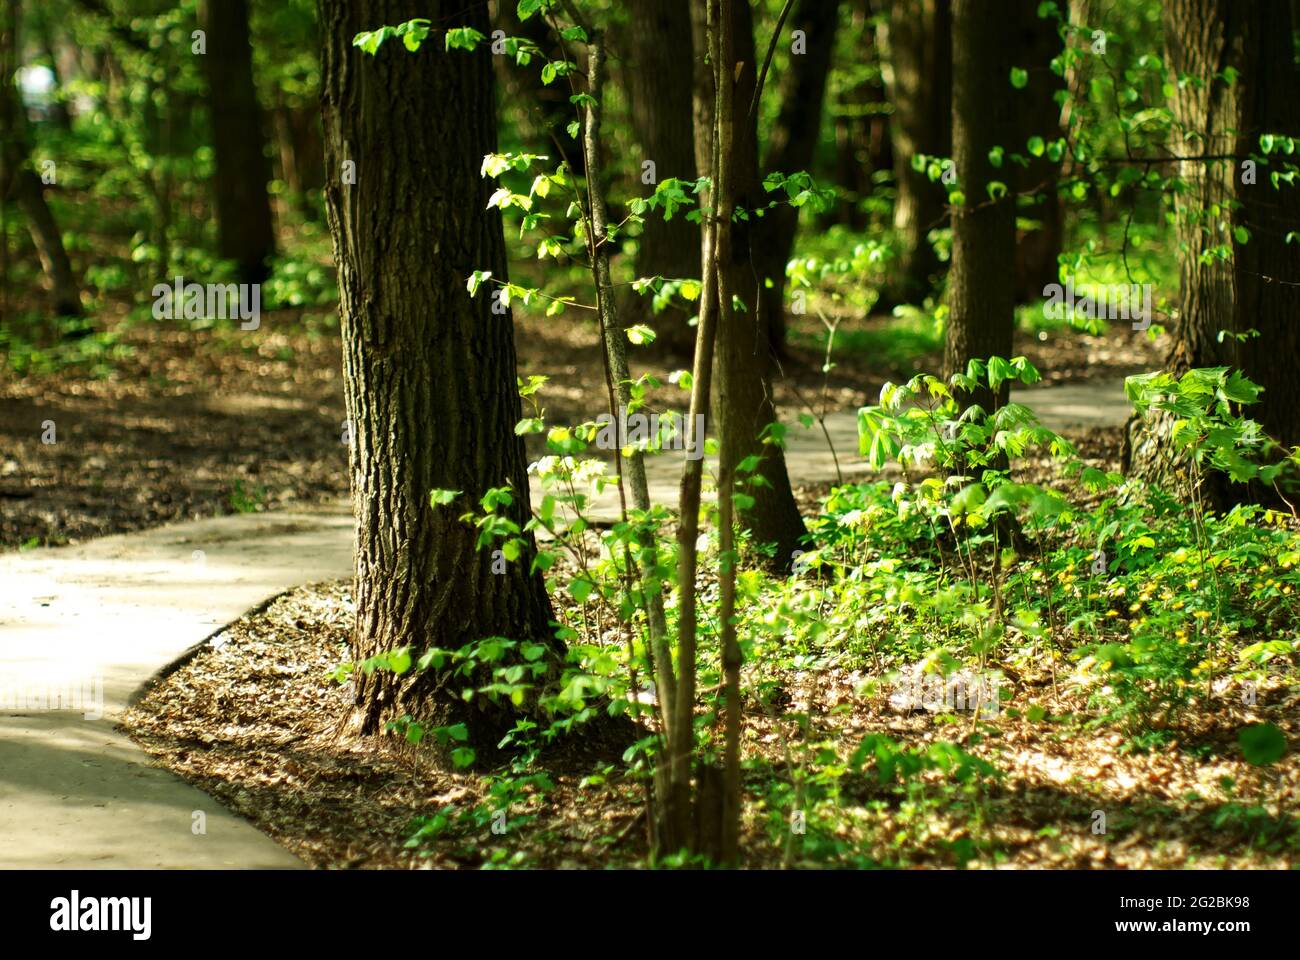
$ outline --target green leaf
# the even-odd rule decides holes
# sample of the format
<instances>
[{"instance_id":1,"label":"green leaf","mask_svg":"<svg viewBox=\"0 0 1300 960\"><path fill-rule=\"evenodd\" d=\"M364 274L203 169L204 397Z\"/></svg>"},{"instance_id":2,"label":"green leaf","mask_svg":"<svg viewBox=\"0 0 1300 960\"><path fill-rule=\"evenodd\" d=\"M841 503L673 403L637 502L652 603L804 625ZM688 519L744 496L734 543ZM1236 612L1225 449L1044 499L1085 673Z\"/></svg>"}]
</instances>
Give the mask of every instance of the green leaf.
<instances>
[{"instance_id":1,"label":"green leaf","mask_svg":"<svg viewBox=\"0 0 1300 960\"><path fill-rule=\"evenodd\" d=\"M483 34L469 27L448 28L445 37L445 50L461 49L473 51L479 42L486 38Z\"/></svg>"},{"instance_id":2,"label":"green leaf","mask_svg":"<svg viewBox=\"0 0 1300 960\"><path fill-rule=\"evenodd\" d=\"M1252 724L1239 731L1238 741L1245 759L1253 765L1262 766L1274 763L1284 755L1287 749L1286 737L1280 729L1272 724Z\"/></svg>"},{"instance_id":3,"label":"green leaf","mask_svg":"<svg viewBox=\"0 0 1300 960\"><path fill-rule=\"evenodd\" d=\"M519 0L517 7L517 16L520 21L525 21L535 14L544 11L545 5L545 0Z\"/></svg>"},{"instance_id":4,"label":"green leaf","mask_svg":"<svg viewBox=\"0 0 1300 960\"><path fill-rule=\"evenodd\" d=\"M431 21L424 19L414 19L400 26L397 31L398 36L402 36L405 48L410 52L417 52L424 41L428 36L430 32Z\"/></svg>"},{"instance_id":5,"label":"green leaf","mask_svg":"<svg viewBox=\"0 0 1300 960\"><path fill-rule=\"evenodd\" d=\"M627 328L625 332L629 341L637 345L653 343L656 337L654 330L648 326L643 324L638 324Z\"/></svg>"},{"instance_id":6,"label":"green leaf","mask_svg":"<svg viewBox=\"0 0 1300 960\"><path fill-rule=\"evenodd\" d=\"M460 495L463 491L444 489L433 489L430 494L430 506L446 505L452 503L456 497Z\"/></svg>"},{"instance_id":7,"label":"green leaf","mask_svg":"<svg viewBox=\"0 0 1300 960\"><path fill-rule=\"evenodd\" d=\"M359 47L366 53L373 56L386 37L392 34L391 28L386 27L375 31L368 31L357 34L352 41L353 45Z\"/></svg>"},{"instance_id":8,"label":"green leaf","mask_svg":"<svg viewBox=\"0 0 1300 960\"><path fill-rule=\"evenodd\" d=\"M995 356L989 359L988 366L988 382L991 390L997 391L1001 385L1010 375L1011 367L1008 361L1003 358Z\"/></svg>"},{"instance_id":9,"label":"green leaf","mask_svg":"<svg viewBox=\"0 0 1300 960\"><path fill-rule=\"evenodd\" d=\"M1027 85L1028 79L1028 74L1025 69L1017 67L1013 67L1010 72L1010 81L1012 86L1017 89L1022 89Z\"/></svg>"},{"instance_id":10,"label":"green leaf","mask_svg":"<svg viewBox=\"0 0 1300 960\"><path fill-rule=\"evenodd\" d=\"M952 499L951 511L956 514L963 514L973 512L982 507L987 499L983 485L976 483L965 487Z\"/></svg>"},{"instance_id":11,"label":"green leaf","mask_svg":"<svg viewBox=\"0 0 1300 960\"><path fill-rule=\"evenodd\" d=\"M409 648L405 648L389 653L388 658L388 664L391 670L398 675L402 675L410 670L412 663L412 657Z\"/></svg>"}]
</instances>

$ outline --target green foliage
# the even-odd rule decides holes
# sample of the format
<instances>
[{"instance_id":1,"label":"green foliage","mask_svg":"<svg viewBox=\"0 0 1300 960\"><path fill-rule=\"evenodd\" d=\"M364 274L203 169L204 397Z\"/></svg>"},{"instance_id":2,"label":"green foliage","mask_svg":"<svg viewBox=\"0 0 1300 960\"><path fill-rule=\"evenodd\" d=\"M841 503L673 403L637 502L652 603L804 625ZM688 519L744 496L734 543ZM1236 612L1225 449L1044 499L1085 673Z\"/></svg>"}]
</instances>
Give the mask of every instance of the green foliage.
<instances>
[{"instance_id":1,"label":"green foliage","mask_svg":"<svg viewBox=\"0 0 1300 960\"><path fill-rule=\"evenodd\" d=\"M246 487L243 481L236 480L228 499L230 507L237 513L248 513L257 512L265 509L267 493L267 488L261 484L251 487Z\"/></svg>"},{"instance_id":2,"label":"green foliage","mask_svg":"<svg viewBox=\"0 0 1300 960\"><path fill-rule=\"evenodd\" d=\"M1190 370L1178 378L1166 371L1128 377L1125 384L1126 395L1142 417L1150 419L1153 414L1160 413L1175 418L1169 436L1172 461L1189 461L1194 470L1197 483L1206 470L1222 471L1238 484L1256 480L1271 486L1289 472L1293 478L1294 455L1277 459L1278 445L1267 437L1257 422L1239 414L1234 409L1257 402L1262 390L1239 371L1218 367ZM1272 456L1273 462L1260 463L1256 461Z\"/></svg>"},{"instance_id":3,"label":"green foliage","mask_svg":"<svg viewBox=\"0 0 1300 960\"><path fill-rule=\"evenodd\" d=\"M1272 724L1254 724L1241 729L1238 739L1243 754L1247 761L1256 765L1269 765L1280 759L1287 751L1287 741L1282 731Z\"/></svg>"}]
</instances>

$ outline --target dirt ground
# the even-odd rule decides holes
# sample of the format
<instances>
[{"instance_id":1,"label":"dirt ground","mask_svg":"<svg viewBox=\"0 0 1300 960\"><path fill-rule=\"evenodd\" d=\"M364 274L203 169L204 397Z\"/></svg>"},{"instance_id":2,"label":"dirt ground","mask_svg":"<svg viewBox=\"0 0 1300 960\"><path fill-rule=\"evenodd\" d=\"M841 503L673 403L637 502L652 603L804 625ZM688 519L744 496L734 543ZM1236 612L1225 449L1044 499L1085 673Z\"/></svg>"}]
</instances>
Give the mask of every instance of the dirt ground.
<instances>
[{"instance_id":1,"label":"dirt ground","mask_svg":"<svg viewBox=\"0 0 1300 960\"><path fill-rule=\"evenodd\" d=\"M786 751L828 740L852 744L868 733L884 733L909 746L954 739L1003 773L976 801L935 803L923 816L867 779L845 783L846 802L858 815L836 835L881 865L951 867L958 849L971 867L1160 868L1291 868L1300 842L1300 756L1294 752L1269 769L1251 767L1233 747L1243 709L1187 718L1185 734L1196 750L1173 745L1147 754L1123 754L1120 733L1080 730L1081 697L1054 693L1049 676L1012 676L1012 698L1000 716L954 728L951 717L899 708L885 694L871 693L867 668L838 668L790 675L782 680L783 704L814 716L814 727L801 733L777 713L747 702L742 753L746 758L747 804L742 846L747 866L771 868L825 863L795 840L775 835L758 800L765 780L786 778ZM423 852L407 846L412 818L484 802L491 786L485 779L375 744L350 742L336 735L349 695L324 675L346 657L351 587L335 583L302 587L228 628L208 649L160 684L127 716L125 730L162 764L248 819L311 866L322 868L634 867L644 865L647 851L643 783L600 775L601 760L548 758L553 790L530 793L510 807L502 836L486 827L449 833ZM1293 737L1300 732L1300 696L1280 689L1263 696L1251 720L1275 723ZM1104 836L1092 831L1098 809L1110 818ZM1045 709L1033 722L1028 706ZM984 825L975 835L972 816Z\"/></svg>"},{"instance_id":2,"label":"dirt ground","mask_svg":"<svg viewBox=\"0 0 1300 960\"><path fill-rule=\"evenodd\" d=\"M77 366L50 374L15 377L0 358L0 550L40 545L60 545L183 519L281 507L348 496L347 448L343 441L344 402L337 328L320 318L306 324L295 313L268 314L258 332L192 330L163 325L121 327L116 331L129 354L115 360L104 375L93 377ZM593 329L579 322L561 323L521 312L516 318L520 374L551 377L540 397L552 422L569 423L592 419L604 409L599 346ZM874 400L884 380L907 377L915 371L891 369L861 355L839 355L829 377L823 376L821 352L793 347L777 389L777 401L787 418L810 407L845 410ZM1138 336L1117 329L1108 338L1066 334L1022 338L1017 345L1053 383L1126 374L1159 364L1160 352ZM666 378L682 362L641 354L637 357L666 384L655 398L677 410L684 397ZM938 356L915 359L916 370L938 368ZM45 443L47 420L54 423L53 443Z\"/></svg>"},{"instance_id":3,"label":"dirt ground","mask_svg":"<svg viewBox=\"0 0 1300 960\"><path fill-rule=\"evenodd\" d=\"M324 675L347 656L350 585L334 583L299 588L231 626L200 654L157 686L128 716L124 728L165 766L219 799L314 867L637 866L645 863L644 784L597 771L618 762L582 755L547 759L554 788L529 794L511 808L508 833L460 832L422 852L406 845L412 818L480 803L492 786L484 777L337 735L349 694ZM824 738L843 742L879 731L910 744L953 738L1003 771L973 809L984 826L971 846L971 809L916 812L867 782L852 783L846 793L858 815L839 837L877 864L951 867L958 849L971 865L1088 867L1293 866L1299 761L1294 753L1265 772L1241 762L1230 746L1242 719L1232 710L1187 720L1195 751L1172 746L1147 754L1123 754L1118 733L1080 730L1081 704L1051 689L1048 677L1016 676L1012 704L1043 706L1039 722L1011 710L982 724L975 737L923 711L900 712L872 688L869 671L846 667L783 677L783 702L818 719L798 740L787 723L758 704L747 704L745 743L751 799L783 774L784 750ZM120 332L132 352L98 378L78 370L0 381L0 548L63 543L185 518L347 496L342 390L336 330L271 319L254 335L148 327ZM552 377L541 397L555 422L579 422L600 412L600 357L592 330L523 316L517 318L521 374ZM1053 383L1124 374L1159 364L1159 350L1123 333L1107 339L1068 334L1018 344ZM881 382L911 374L845 355L825 382L818 352L794 350L777 398L787 411L809 401L846 409L874 399ZM768 867L826 862L774 831L760 800L746 809L746 865ZM1087 462L1114 465L1119 432L1098 430L1072 436ZM1254 716L1298 735L1296 697L1279 691ZM1099 837L1089 830L1095 809L1112 812L1110 833ZM808 510L825 489L803 486L797 496ZM56 422L57 443L40 442L45 420ZM646 365L663 377L678 364L652 360ZM934 369L939 358L927 356L913 366Z\"/></svg>"}]
</instances>

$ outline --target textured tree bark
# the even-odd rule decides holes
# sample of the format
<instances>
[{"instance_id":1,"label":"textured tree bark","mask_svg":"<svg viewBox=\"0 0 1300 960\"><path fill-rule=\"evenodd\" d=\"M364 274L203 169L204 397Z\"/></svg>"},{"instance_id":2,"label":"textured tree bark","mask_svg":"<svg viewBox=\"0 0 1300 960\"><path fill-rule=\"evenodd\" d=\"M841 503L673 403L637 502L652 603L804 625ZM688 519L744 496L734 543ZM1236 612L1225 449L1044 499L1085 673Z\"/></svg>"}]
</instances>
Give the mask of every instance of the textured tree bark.
<instances>
[{"instance_id":1,"label":"textured tree bark","mask_svg":"<svg viewBox=\"0 0 1300 960\"><path fill-rule=\"evenodd\" d=\"M764 481L745 490L756 500L753 506L737 518L750 531L757 544L775 544L772 567L787 571L806 531L794 499L782 446L761 441L763 430L777 419L771 383L778 370L763 312L762 284L753 250L753 217L732 226L731 249L719 268L727 272L727 286L743 306L719 318L715 364L716 387L713 408L721 445L720 458L739 464L751 455L760 458L756 472ZM758 170L756 130L742 126L743 119L737 121L735 156L732 171L736 205L751 210L766 201ZM748 0L734 3L733 41L735 60L740 66L734 94L739 111L748 109L756 81L753 29ZM703 132L713 129L714 82L707 69L699 70L699 51L705 49L703 18L697 11L693 16L696 45L695 129L697 165L703 170L713 146Z\"/></svg>"},{"instance_id":2,"label":"textured tree bark","mask_svg":"<svg viewBox=\"0 0 1300 960\"><path fill-rule=\"evenodd\" d=\"M1263 132L1300 136L1300 78L1293 58L1291 8L1283 4L1236 4L1221 0L1171 0L1164 9L1168 64L1174 75L1188 74L1199 82L1178 85L1171 106L1178 124L1194 136L1174 144L1176 154L1235 155L1232 161L1183 161L1178 168L1190 189L1176 197L1176 234L1182 254L1180 305L1166 368L1178 375L1193 367L1236 366L1265 388L1259 405L1247 410L1273 437L1288 445L1300 444L1300 381L1294 370L1300 359L1300 266L1294 246L1287 246L1284 236L1300 222L1300 187L1270 184L1267 166L1259 165L1255 183L1247 183L1242 164L1257 150ZM1147 427L1136 417L1128 425L1124 466L1134 475L1153 482L1168 482L1172 466L1167 447L1168 422L1156 417ZM1202 255L1221 244L1232 244L1233 261ZM1240 74L1231 86L1220 78L1227 67ZM1244 227L1250 236L1244 245L1233 236L1236 227ZM1254 328L1260 335L1241 340L1218 333L1245 334ZM1212 216L1209 209L1216 204L1233 215Z\"/></svg>"},{"instance_id":3,"label":"textured tree bark","mask_svg":"<svg viewBox=\"0 0 1300 960\"><path fill-rule=\"evenodd\" d=\"M80 290L55 219L45 199L42 181L30 167L30 157L25 118L15 79L18 63L18 31L21 18L20 0L8 0L0 16L0 203L13 202L24 216L41 264L55 316L81 316Z\"/></svg>"},{"instance_id":4,"label":"textured tree bark","mask_svg":"<svg viewBox=\"0 0 1300 960\"><path fill-rule=\"evenodd\" d=\"M218 250L222 257L236 262L242 282L259 283L268 276L268 260L276 253L271 205L267 188L271 175L261 111L252 74L252 56L246 0L204 0L200 9L200 22L206 33L207 51L202 60L207 71L215 164L213 195L219 234Z\"/></svg>"},{"instance_id":5,"label":"textured tree bark","mask_svg":"<svg viewBox=\"0 0 1300 960\"><path fill-rule=\"evenodd\" d=\"M630 101L633 128L642 152L635 165L639 176L644 161L653 161L656 184L673 177L692 182L697 175L692 126L692 74L683 68L682 53L692 47L689 0L630 0L628 6L629 22L623 40L629 56L623 74ZM647 213L635 264L636 277L685 278L699 275L700 228L680 212L667 222L657 210ZM695 332L688 323L692 311L671 307L656 315L652 312L650 296L628 291L619 307L628 324L645 323L656 329L659 344L674 356L689 357L694 348ZM633 192L642 196L652 191L655 184L644 184L638 180Z\"/></svg>"},{"instance_id":6,"label":"textured tree bark","mask_svg":"<svg viewBox=\"0 0 1300 960\"><path fill-rule=\"evenodd\" d=\"M1008 174L992 166L988 154L994 145L1008 146L1015 131L1009 76L1011 64L1002 21L975 0L954 0L952 13L953 61L953 153L959 188L964 192L965 204L953 208L953 238L949 285L949 308L944 357L945 375L964 370L970 358L1010 357L1014 319L1013 269L1015 253L1014 195L1009 189L1001 200L991 200L987 187L991 181L1006 181ZM996 398L987 391L979 391L969 399L988 410L1005 401L1008 388L1004 385Z\"/></svg>"},{"instance_id":7,"label":"textured tree bark","mask_svg":"<svg viewBox=\"0 0 1300 960\"><path fill-rule=\"evenodd\" d=\"M834 51L840 4L839 0L803 0L792 10L786 32L801 30L806 34L806 53L791 56L781 86L779 115L768 137L764 170L788 174L808 169L811 165L821 126L827 81ZM772 346L778 356L784 356L786 331L785 314L785 285L786 271L798 225L799 210L783 203L770 211L754 228L758 238L754 253L759 276L764 281L760 288L764 303L762 308Z\"/></svg>"},{"instance_id":8,"label":"textured tree bark","mask_svg":"<svg viewBox=\"0 0 1300 960\"><path fill-rule=\"evenodd\" d=\"M454 649L492 635L545 643L559 654L542 577L528 572L532 552L494 572L492 552L475 550L476 532L459 519L489 488L510 485L516 493L507 515L522 526L529 514L523 442L512 431L520 416L511 315L494 313L489 296L468 297L465 280L475 268L489 270L498 281L508 276L500 211L486 209L492 185L479 176L482 157L498 148L490 50L445 52L440 38L432 38L415 55L390 42L372 59L351 44L357 32L421 17L490 32L485 2L428 4L427 0L321 0L323 104L328 180L325 194L339 277L346 402L354 437L350 459L357 526L356 611L352 653L359 659L401 647ZM386 671L358 677L350 731L376 734L390 720L409 714L420 721L466 722L475 748L490 750L514 721L510 708L460 697L465 682L431 670L399 676ZM450 506L430 506L433 488L463 491ZM355 164L355 184L341 175L348 160Z\"/></svg>"},{"instance_id":9,"label":"textured tree bark","mask_svg":"<svg viewBox=\"0 0 1300 960\"><path fill-rule=\"evenodd\" d=\"M899 239L900 251L894 286L887 293L888 298L899 302L918 302L931 291L942 265L926 235L946 220L944 184L931 181L925 172L912 169L915 155L947 156L952 148L952 17L950 0L894 0L889 5L888 17L878 30L886 88L894 109L892 129L896 190L894 226Z\"/></svg>"}]
</instances>

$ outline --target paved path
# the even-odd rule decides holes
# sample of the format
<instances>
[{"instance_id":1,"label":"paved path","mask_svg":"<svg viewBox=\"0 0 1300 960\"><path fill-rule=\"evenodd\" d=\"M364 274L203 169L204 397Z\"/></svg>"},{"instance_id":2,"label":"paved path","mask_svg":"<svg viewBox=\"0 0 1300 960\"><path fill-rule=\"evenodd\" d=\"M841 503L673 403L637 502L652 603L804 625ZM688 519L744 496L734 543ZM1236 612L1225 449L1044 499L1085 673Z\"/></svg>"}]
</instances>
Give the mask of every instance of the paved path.
<instances>
[{"instance_id":1,"label":"paved path","mask_svg":"<svg viewBox=\"0 0 1300 960\"><path fill-rule=\"evenodd\" d=\"M239 515L168 526L136 534L106 537L78 547L0 554L0 867L297 867L300 861L201 791L151 764L147 755L112 727L133 694L159 670L256 605L295 585L349 574L352 562L352 521L344 505L321 512ZM196 810L206 815L205 833L195 833Z\"/></svg>"},{"instance_id":2,"label":"paved path","mask_svg":"<svg viewBox=\"0 0 1300 960\"><path fill-rule=\"evenodd\" d=\"M836 455L841 474L847 482L865 479L871 471L858 454L857 413L850 410L830 414L826 419L826 429L835 451L833 455L820 425L815 423L807 429L796 421L790 425L786 437L787 467L796 486L837 480ZM1052 429L1113 426L1125 423L1131 408L1124 396L1122 378L1081 384L1031 388L1013 392L1014 400L1030 405L1043 424ZM682 465L682 453L665 453L647 460L647 473L652 501L676 504ZM605 520L618 516L617 490L609 490L595 504L593 514Z\"/></svg>"},{"instance_id":3,"label":"paved path","mask_svg":"<svg viewBox=\"0 0 1300 960\"><path fill-rule=\"evenodd\" d=\"M147 755L113 728L123 709L153 675L250 609L291 587L352 573L352 522L346 503L319 510L221 517L95 540L82 546L0 554L0 868L27 867L199 868L206 867L293 868L301 862L204 793L152 765ZM1119 381L1040 389L1025 397L1050 427L1121 424L1128 412ZM818 426L790 429L786 456L796 484L834 480L835 464ZM847 479L866 473L856 454L856 414L844 411L827 419ZM682 461L665 455L650 462L652 495L669 503L675 500ZM612 494L595 512L612 516L618 502ZM206 833L194 832L195 812L206 816ZM56 710L47 702L56 690L62 699Z\"/></svg>"}]
</instances>

